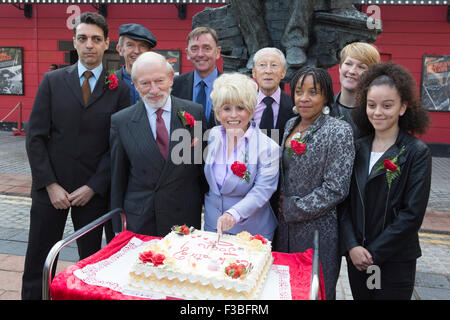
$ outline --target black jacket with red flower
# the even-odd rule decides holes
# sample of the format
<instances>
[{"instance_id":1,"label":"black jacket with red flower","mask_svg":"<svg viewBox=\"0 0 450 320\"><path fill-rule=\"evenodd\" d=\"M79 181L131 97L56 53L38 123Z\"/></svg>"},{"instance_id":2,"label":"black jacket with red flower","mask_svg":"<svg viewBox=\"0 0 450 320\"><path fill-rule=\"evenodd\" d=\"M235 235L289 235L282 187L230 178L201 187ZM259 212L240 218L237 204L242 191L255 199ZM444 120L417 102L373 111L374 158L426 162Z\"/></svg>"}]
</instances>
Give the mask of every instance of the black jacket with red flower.
<instances>
[{"instance_id":1,"label":"black jacket with red flower","mask_svg":"<svg viewBox=\"0 0 450 320\"><path fill-rule=\"evenodd\" d=\"M405 261L415 259L421 256L418 233L424 217L428 201L431 183L431 153L426 144L406 132L400 131L395 144L388 149L375 164L369 173L369 162L374 135L359 138L355 143L355 160L349 196L342 205L340 219L340 244L342 254L347 254L350 249L357 246L364 246L371 254L375 265L380 265L387 261ZM375 170L386 158L392 159L399 154L403 145L406 149L398 158L398 165L401 171L400 175L392 181L391 187L389 190L386 178L386 169Z\"/></svg>"}]
</instances>

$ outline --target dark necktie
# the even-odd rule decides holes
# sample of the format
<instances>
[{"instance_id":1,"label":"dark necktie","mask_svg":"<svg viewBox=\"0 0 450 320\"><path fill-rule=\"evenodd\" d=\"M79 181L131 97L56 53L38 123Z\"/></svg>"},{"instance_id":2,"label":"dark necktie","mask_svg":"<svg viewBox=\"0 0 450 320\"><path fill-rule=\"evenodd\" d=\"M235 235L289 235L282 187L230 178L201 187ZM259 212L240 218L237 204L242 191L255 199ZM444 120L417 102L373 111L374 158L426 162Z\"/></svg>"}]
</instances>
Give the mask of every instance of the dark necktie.
<instances>
[{"instance_id":1,"label":"dark necktie","mask_svg":"<svg viewBox=\"0 0 450 320\"><path fill-rule=\"evenodd\" d=\"M206 85L204 81L200 81L198 85L200 86L200 88L196 97L195 102L202 104L205 111L205 113L207 121L209 121L209 117L210 115L206 108L206 93L205 89Z\"/></svg>"},{"instance_id":2,"label":"dark necktie","mask_svg":"<svg viewBox=\"0 0 450 320\"><path fill-rule=\"evenodd\" d=\"M258 126L262 129L266 129L268 130L268 134L270 137L270 129L274 129L274 116L272 106L273 101L274 103L274 99L271 97L266 97L262 100L266 105L266 107L263 112L261 119L260 126Z\"/></svg>"},{"instance_id":3,"label":"dark necktie","mask_svg":"<svg viewBox=\"0 0 450 320\"><path fill-rule=\"evenodd\" d=\"M93 75L91 71L85 71L83 74L85 78L84 82L83 82L81 87L83 99L86 105L91 95L91 88L89 82L89 78Z\"/></svg>"},{"instance_id":4,"label":"dark necktie","mask_svg":"<svg viewBox=\"0 0 450 320\"><path fill-rule=\"evenodd\" d=\"M163 109L161 108L156 111L157 118L156 121L156 142L161 153L165 160L167 158L169 145L169 139L167 129L163 120L162 115Z\"/></svg>"}]
</instances>

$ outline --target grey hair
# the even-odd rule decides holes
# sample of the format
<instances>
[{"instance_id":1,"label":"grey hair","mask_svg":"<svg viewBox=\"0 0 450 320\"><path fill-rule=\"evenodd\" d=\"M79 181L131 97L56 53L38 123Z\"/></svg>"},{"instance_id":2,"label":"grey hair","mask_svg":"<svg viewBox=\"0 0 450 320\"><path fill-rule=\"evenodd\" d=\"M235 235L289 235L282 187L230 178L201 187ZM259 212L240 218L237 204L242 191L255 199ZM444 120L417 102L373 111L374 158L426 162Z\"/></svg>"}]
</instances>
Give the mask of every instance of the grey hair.
<instances>
[{"instance_id":1,"label":"grey hair","mask_svg":"<svg viewBox=\"0 0 450 320\"><path fill-rule=\"evenodd\" d=\"M284 70L288 69L287 68L287 64L285 56L283 52L277 48L273 47L266 47L259 50L254 54L253 61L253 68L254 68L256 63L264 54L271 53L277 53L279 56Z\"/></svg>"},{"instance_id":2,"label":"grey hair","mask_svg":"<svg viewBox=\"0 0 450 320\"><path fill-rule=\"evenodd\" d=\"M120 36L118 41L118 45L121 47L123 47L124 37L125 36Z\"/></svg>"},{"instance_id":3,"label":"grey hair","mask_svg":"<svg viewBox=\"0 0 450 320\"><path fill-rule=\"evenodd\" d=\"M137 58L132 67L131 73L131 77L133 81L136 81L136 71L139 67L140 65L144 63L150 59L160 59L161 62L165 62L168 75L170 76L174 71L172 66L163 55L157 53L152 51L148 51L150 52L145 52L143 53Z\"/></svg>"}]
</instances>

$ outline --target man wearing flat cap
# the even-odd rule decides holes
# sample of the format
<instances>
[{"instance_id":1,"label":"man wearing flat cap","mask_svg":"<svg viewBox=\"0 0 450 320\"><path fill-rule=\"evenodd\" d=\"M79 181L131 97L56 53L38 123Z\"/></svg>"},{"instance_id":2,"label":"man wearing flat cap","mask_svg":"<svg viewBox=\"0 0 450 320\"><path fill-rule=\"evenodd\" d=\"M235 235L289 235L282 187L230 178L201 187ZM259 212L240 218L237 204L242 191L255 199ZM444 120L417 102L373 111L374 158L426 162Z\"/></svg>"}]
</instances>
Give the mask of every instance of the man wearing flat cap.
<instances>
[{"instance_id":1,"label":"man wearing flat cap","mask_svg":"<svg viewBox=\"0 0 450 320\"><path fill-rule=\"evenodd\" d=\"M132 106L141 99L139 94L134 85L131 79L131 73L132 67L137 58L143 53L149 51L156 46L157 41L152 33L142 25L133 23L129 24L124 24L119 27L119 40L116 49L120 56L124 57L125 65L115 72L116 76L127 84L130 89L130 104L127 106ZM113 231L113 224L120 225L120 217L116 216L113 219L105 223L104 228L107 242L109 243L115 235Z\"/></svg>"},{"instance_id":2,"label":"man wearing flat cap","mask_svg":"<svg viewBox=\"0 0 450 320\"><path fill-rule=\"evenodd\" d=\"M119 27L119 40L116 49L119 54L124 57L125 65L120 69L115 72L118 78L124 81L130 88L130 105L134 105L140 98L139 94L136 90L131 80L131 72L132 66L136 59L143 53L149 51L156 46L157 42L153 34L145 27L139 24L124 24Z\"/></svg>"}]
</instances>

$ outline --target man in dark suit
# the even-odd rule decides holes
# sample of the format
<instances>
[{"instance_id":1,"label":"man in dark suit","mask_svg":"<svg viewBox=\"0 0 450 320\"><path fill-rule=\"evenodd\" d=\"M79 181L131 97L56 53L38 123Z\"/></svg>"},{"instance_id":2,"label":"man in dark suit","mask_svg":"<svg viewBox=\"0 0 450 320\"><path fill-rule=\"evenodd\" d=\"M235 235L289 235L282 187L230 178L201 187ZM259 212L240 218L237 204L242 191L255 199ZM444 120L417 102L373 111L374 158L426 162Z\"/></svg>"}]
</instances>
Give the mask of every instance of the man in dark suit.
<instances>
[{"instance_id":1,"label":"man in dark suit","mask_svg":"<svg viewBox=\"0 0 450 320\"><path fill-rule=\"evenodd\" d=\"M253 118L260 129L265 129L268 135L279 144L281 143L283 136L285 124L291 118L295 116L292 109L294 105L291 96L280 89L280 81L285 77L287 66L285 56L278 48L266 47L257 51L254 56L252 74L259 87L258 98L258 103L255 109L255 113Z\"/></svg>"},{"instance_id":2,"label":"man in dark suit","mask_svg":"<svg viewBox=\"0 0 450 320\"><path fill-rule=\"evenodd\" d=\"M73 43L78 53L79 61L71 66L46 73L38 89L28 124L26 147L32 174L31 207L29 237L22 284L22 299L42 299L42 272L46 257L52 246L62 238L67 216L70 209L75 231L79 229L107 212L108 208L110 179L109 132L111 114L129 105L129 90L125 83L112 81L111 85L105 85L107 73L102 64L103 55L109 44L107 23L101 15L89 12L80 15L80 21L74 29ZM102 228L97 228L84 236L77 242L80 259L88 257L101 248Z\"/></svg>"},{"instance_id":3,"label":"man in dark suit","mask_svg":"<svg viewBox=\"0 0 450 320\"><path fill-rule=\"evenodd\" d=\"M292 109L294 105L291 96L280 89L280 81L285 77L287 69L287 63L283 52L276 48L272 47L267 47L259 50L254 54L253 63L252 74L259 87L258 94L258 102L255 108L253 119L260 128L263 131L276 142L280 145L282 142L285 124L291 118L295 116ZM270 200L273 211L278 213L279 185Z\"/></svg>"},{"instance_id":4,"label":"man in dark suit","mask_svg":"<svg viewBox=\"0 0 450 320\"><path fill-rule=\"evenodd\" d=\"M119 40L116 49L120 56L124 57L125 65L115 72L118 78L124 81L130 88L130 105L135 104L140 98L139 94L132 83L131 74L132 65L141 54L149 51L157 45L157 41L152 33L145 27L139 24L123 24L118 28L119 36Z\"/></svg>"},{"instance_id":5,"label":"man in dark suit","mask_svg":"<svg viewBox=\"0 0 450 320\"><path fill-rule=\"evenodd\" d=\"M180 98L194 101L203 105L207 122L207 127L210 128L216 125L215 116L212 109L212 103L210 96L214 81L221 73L216 66L216 62L220 57L221 48L218 44L218 38L215 30L207 27L197 27L190 32L187 38L187 46L186 51L188 60L190 60L194 67L194 70L176 77L173 84L172 91L172 95Z\"/></svg>"},{"instance_id":6,"label":"man in dark suit","mask_svg":"<svg viewBox=\"0 0 450 320\"><path fill-rule=\"evenodd\" d=\"M157 236L164 236L169 233L172 226L185 224L200 229L204 181L202 165L202 136L206 120L202 106L191 101L177 98L170 94L174 73L172 67L162 55L152 52L145 52L137 59L132 68L132 79L142 99L132 106L113 115L111 122L111 132L110 137L112 174L111 209L119 207L124 209L127 222L127 229L136 233ZM196 121L195 126L191 127L188 120L190 114Z\"/></svg>"}]
</instances>

